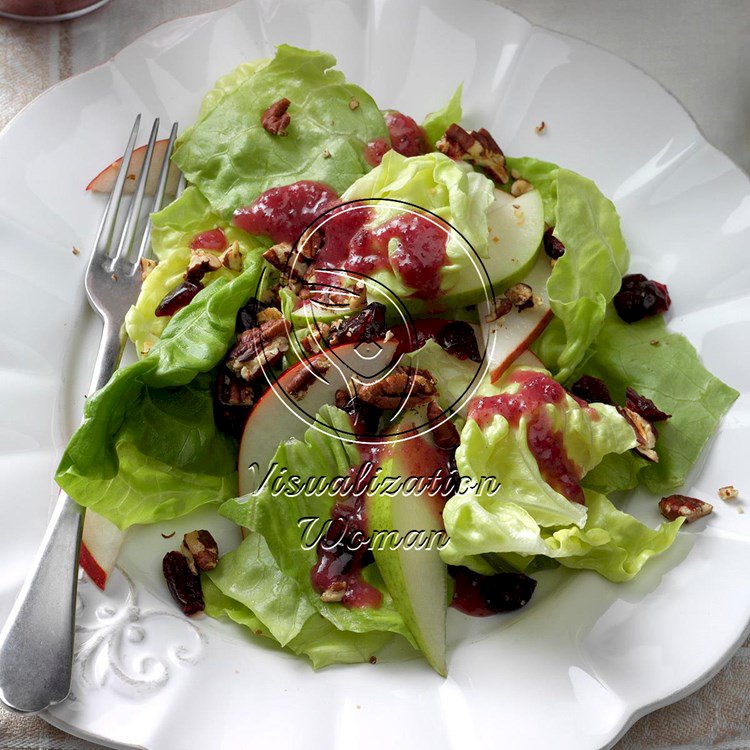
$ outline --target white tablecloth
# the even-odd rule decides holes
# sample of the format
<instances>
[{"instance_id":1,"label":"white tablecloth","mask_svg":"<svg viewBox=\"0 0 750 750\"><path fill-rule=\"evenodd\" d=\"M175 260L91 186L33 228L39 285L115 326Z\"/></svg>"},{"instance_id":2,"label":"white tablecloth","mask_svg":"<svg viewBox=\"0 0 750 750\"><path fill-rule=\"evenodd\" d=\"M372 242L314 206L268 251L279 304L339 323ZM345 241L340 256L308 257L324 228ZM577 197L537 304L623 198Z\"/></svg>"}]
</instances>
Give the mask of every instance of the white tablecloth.
<instances>
[{"instance_id":1,"label":"white tablecloth","mask_svg":"<svg viewBox=\"0 0 750 750\"><path fill-rule=\"evenodd\" d=\"M520 13L533 22L597 44L633 62L664 84L686 106L707 138L748 171L750 167L750 0L629 0L502 0L502 4ZM105 61L141 34L165 20L228 6L233 0L114 0L108 6L86 17L65 24L33 25L0 20L0 127L34 97L58 81ZM750 750L750 641L714 680L694 695L639 721L616 746L616 750L651 750L655 748L690 750ZM23 719L0 711L0 750L95 750L94 746L66 736L38 719ZM679 623L679 627L690 630L690 623Z\"/></svg>"}]
</instances>

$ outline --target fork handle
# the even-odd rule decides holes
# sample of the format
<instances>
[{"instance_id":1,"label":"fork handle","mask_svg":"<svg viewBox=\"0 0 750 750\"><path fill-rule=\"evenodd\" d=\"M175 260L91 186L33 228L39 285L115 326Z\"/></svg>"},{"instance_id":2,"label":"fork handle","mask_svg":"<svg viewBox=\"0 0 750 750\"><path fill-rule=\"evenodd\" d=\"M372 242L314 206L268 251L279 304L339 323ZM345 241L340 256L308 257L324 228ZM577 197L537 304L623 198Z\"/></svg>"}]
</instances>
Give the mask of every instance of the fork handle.
<instances>
[{"instance_id":1,"label":"fork handle","mask_svg":"<svg viewBox=\"0 0 750 750\"><path fill-rule=\"evenodd\" d=\"M78 563L84 514L84 509L63 492L59 496L32 569L23 586L0 636L0 701L13 711L24 713L35 713L65 699L70 689L74 640L75 607L78 577ZM122 328L105 323L93 374L90 392L96 391L106 383L118 365L123 346Z\"/></svg>"}]
</instances>

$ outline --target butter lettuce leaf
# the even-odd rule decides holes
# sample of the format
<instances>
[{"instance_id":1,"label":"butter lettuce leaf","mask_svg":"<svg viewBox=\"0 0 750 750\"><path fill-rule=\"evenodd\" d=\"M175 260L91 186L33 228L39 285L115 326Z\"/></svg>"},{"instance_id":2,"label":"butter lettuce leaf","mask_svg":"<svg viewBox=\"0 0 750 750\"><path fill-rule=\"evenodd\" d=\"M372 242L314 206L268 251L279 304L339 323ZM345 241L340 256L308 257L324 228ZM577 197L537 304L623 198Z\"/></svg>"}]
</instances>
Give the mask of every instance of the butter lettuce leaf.
<instances>
[{"instance_id":1,"label":"butter lettuce leaf","mask_svg":"<svg viewBox=\"0 0 750 750\"><path fill-rule=\"evenodd\" d=\"M123 529L137 523L149 523L181 516L205 504L217 504L237 494L236 442L217 431L213 416L211 371L221 362L234 336L236 312L256 290L261 271L261 258L250 258L246 270L232 280L218 279L171 319L163 334L146 357L117 371L107 385L87 399L83 423L71 438L56 473L56 482L77 502L96 511Z\"/></svg>"},{"instance_id":2,"label":"butter lettuce leaf","mask_svg":"<svg viewBox=\"0 0 750 750\"><path fill-rule=\"evenodd\" d=\"M611 309L584 366L576 376L584 373L598 377L606 382L615 400L624 404L626 386L631 386L639 393L651 399L663 410L672 415L671 419L657 425L659 435L656 445L660 463L649 463L635 456L619 457L616 463L605 462L587 481L588 485L604 492L629 488L642 483L653 493L663 493L681 486L726 412L739 394L711 374L703 365L696 350L684 336L669 331L662 317L656 316L631 324L625 323Z\"/></svg>"},{"instance_id":3,"label":"butter lettuce leaf","mask_svg":"<svg viewBox=\"0 0 750 750\"><path fill-rule=\"evenodd\" d=\"M461 432L461 443L456 453L456 464L461 475L478 483L467 492L458 493L448 500L442 515L450 541L440 553L447 564L468 566L484 574L493 572L492 558L499 555L510 561L542 555L569 567L592 569L613 581L627 580L635 575L650 557L663 551L673 542L679 524L663 524L658 530L652 530L632 517L615 509L606 497L590 490L585 493L586 505L571 502L546 481L528 444L528 425L531 414L521 414L517 426L498 413L482 428L471 416ZM544 410L550 426L561 438L565 452L584 476L608 455L625 453L635 445L634 432L613 406L594 404L586 408L567 394L561 401L537 407ZM490 393L515 394L518 389L512 369ZM492 477L501 483L499 488L479 483L484 477Z\"/></svg>"},{"instance_id":4,"label":"butter lettuce leaf","mask_svg":"<svg viewBox=\"0 0 750 750\"><path fill-rule=\"evenodd\" d=\"M351 419L342 411L331 406L324 406L316 417L317 427L308 429L302 439L292 438L282 442L272 460L266 477L256 493L226 501L220 508L221 514L263 537L278 567L285 576L293 580L309 605L338 629L357 633L390 632L403 635L414 642L374 564L363 569L363 578L381 591L383 597L381 607L346 608L337 603L325 603L311 586L310 573L317 560L317 551L302 544L302 539L313 539L324 530L337 496L329 491L297 491L289 477L297 477L303 482L347 476L352 468L359 466L361 459L356 445L341 439L341 434L351 431ZM300 519L311 519L304 529L300 524Z\"/></svg>"},{"instance_id":5,"label":"butter lettuce leaf","mask_svg":"<svg viewBox=\"0 0 750 750\"><path fill-rule=\"evenodd\" d=\"M462 117L462 109L461 102L463 85L459 85L452 95L450 99L444 107L434 112L428 114L422 124L428 143L431 148L435 148L437 141L442 137L449 126L455 123L459 123Z\"/></svg>"},{"instance_id":6,"label":"butter lettuce leaf","mask_svg":"<svg viewBox=\"0 0 750 750\"><path fill-rule=\"evenodd\" d=\"M441 153L435 152L407 158L392 149L385 154L380 165L354 183L341 198L345 201L360 199L389 199L418 206L431 212L446 221L466 238L478 255L486 258L489 252L487 210L494 198L493 183L464 163L455 161ZM457 282L461 273L470 262L465 242L453 230L446 246L447 262L440 270L440 287L447 294ZM371 276L402 299L408 298L413 292L393 269L375 271ZM401 206L393 207L383 203L376 206L370 225L376 226L404 213Z\"/></svg>"},{"instance_id":7,"label":"butter lettuce leaf","mask_svg":"<svg viewBox=\"0 0 750 750\"><path fill-rule=\"evenodd\" d=\"M180 139L172 158L190 182L198 187L218 213L228 219L236 209L250 203L265 190L304 179L324 182L340 193L371 168L364 156L366 144L377 138L389 138L383 116L370 96L360 87L347 83L342 73L334 69L335 58L329 54L280 45L274 58L265 65L241 69L231 79L223 79L205 104L199 122ZM270 134L261 126L261 118L268 106L283 98L289 99L291 123L284 136ZM354 109L349 106L353 99L359 104Z\"/></svg>"},{"instance_id":8,"label":"butter lettuce leaf","mask_svg":"<svg viewBox=\"0 0 750 750\"><path fill-rule=\"evenodd\" d=\"M357 633L340 630L313 608L295 580L283 574L276 563L263 537L258 534L250 534L237 549L224 555L215 569L204 575L204 592L207 614L216 617L225 615L259 635L265 636L296 654L307 656L316 669L335 663L354 663L368 661L391 637L390 633L379 631Z\"/></svg>"},{"instance_id":9,"label":"butter lettuce leaf","mask_svg":"<svg viewBox=\"0 0 750 750\"><path fill-rule=\"evenodd\" d=\"M152 231L151 242L153 253L159 263L144 280L138 299L128 312L125 321L126 331L140 356L145 355L159 339L169 321L169 316L155 316L155 310L165 295L181 283L191 257L190 245L195 237L202 232L218 228L223 229L229 247L236 241L243 259L254 253L258 254L269 245L264 240L256 238L226 222L215 212L197 188L189 186L177 199L160 211L151 216ZM231 279L237 276L238 271L222 268L205 276L202 282L206 287L219 278Z\"/></svg>"}]
</instances>

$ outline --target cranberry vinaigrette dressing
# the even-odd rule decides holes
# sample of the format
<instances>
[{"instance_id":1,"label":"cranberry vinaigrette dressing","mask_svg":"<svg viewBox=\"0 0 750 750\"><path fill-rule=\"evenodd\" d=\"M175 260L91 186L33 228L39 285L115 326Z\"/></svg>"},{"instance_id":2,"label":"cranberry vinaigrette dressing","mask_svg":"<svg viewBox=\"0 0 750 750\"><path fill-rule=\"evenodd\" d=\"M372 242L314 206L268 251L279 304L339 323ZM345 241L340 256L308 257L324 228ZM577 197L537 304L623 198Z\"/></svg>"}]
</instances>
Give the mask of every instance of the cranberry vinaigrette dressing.
<instances>
[{"instance_id":1,"label":"cranberry vinaigrette dressing","mask_svg":"<svg viewBox=\"0 0 750 750\"><path fill-rule=\"evenodd\" d=\"M572 502L585 504L585 497L580 482L582 475L581 468L568 456L564 446L562 433L553 428L549 415L543 407L548 404L556 405L562 403L568 394L562 386L550 377L540 372L522 370L511 374L510 381L521 385L517 392L475 398L469 405L469 417L475 420L480 427L486 427L495 415L501 415L514 427L518 425L522 416L527 417L527 440L529 448L537 463L544 480L557 491ZM593 414L597 413L577 398L578 403L589 410Z\"/></svg>"}]
</instances>

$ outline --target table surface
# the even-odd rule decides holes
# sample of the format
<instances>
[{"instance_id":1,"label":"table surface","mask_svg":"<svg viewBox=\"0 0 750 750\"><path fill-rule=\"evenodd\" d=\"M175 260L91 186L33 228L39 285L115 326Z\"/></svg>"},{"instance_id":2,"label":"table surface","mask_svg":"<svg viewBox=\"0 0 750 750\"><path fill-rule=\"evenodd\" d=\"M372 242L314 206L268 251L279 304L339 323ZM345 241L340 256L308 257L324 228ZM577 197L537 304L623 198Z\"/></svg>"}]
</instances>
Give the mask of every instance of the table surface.
<instances>
[{"instance_id":1,"label":"table surface","mask_svg":"<svg viewBox=\"0 0 750 750\"><path fill-rule=\"evenodd\" d=\"M629 0L568 0L563 4L555 0L502 0L501 4L521 14L534 23L592 42L635 63L670 90L687 108L708 140L746 170L750 172L750 0ZM166 20L228 6L233 0L114 0L108 5L87 17L63 24L27 24L0 20L0 128L30 100L58 81L102 63L147 30ZM698 693L638 721L617 745L615 750L643 750L655 748L690 750L750 750L750 640L718 675ZM33 718L25 719L0 711L0 750L96 750L95 746L70 737Z\"/></svg>"}]
</instances>

